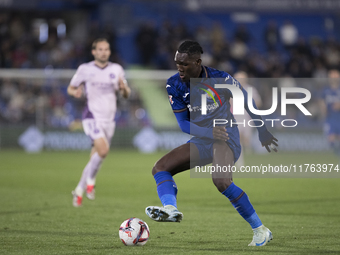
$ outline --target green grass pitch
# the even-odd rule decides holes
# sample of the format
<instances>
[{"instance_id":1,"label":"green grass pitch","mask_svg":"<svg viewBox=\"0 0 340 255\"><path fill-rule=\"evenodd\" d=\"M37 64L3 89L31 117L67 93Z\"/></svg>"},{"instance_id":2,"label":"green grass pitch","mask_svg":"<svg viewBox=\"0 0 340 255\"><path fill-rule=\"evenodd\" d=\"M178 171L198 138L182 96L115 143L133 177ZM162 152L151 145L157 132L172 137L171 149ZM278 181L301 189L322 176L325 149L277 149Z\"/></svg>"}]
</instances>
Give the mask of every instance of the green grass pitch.
<instances>
[{"instance_id":1,"label":"green grass pitch","mask_svg":"<svg viewBox=\"0 0 340 255\"><path fill-rule=\"evenodd\" d=\"M21 151L11 150L0 150L0 254L165 254L340 254L340 178L235 178L235 183L246 191L263 223L273 232L274 240L264 247L247 247L252 238L251 228L238 214L225 197L218 193L211 180L204 178L190 178L190 171L174 176L179 188L178 199L178 206L185 216L181 223L161 223L150 221L143 211L147 205L160 205L154 180L151 175L151 169L155 161L162 156L164 152L146 155L133 151L112 151L104 163L97 179L96 201L89 201L85 197L81 208L73 208L71 202L71 191L76 186L83 168L88 158L88 152L44 152L40 154L27 154ZM120 224L128 217L138 217L146 221L150 228L150 239L144 247L125 247L119 239L118 232ZM276 153L278 154L250 156L246 158L250 164L293 162L297 164L311 163L312 159L318 163L340 163L332 154L301 154Z\"/></svg>"}]
</instances>

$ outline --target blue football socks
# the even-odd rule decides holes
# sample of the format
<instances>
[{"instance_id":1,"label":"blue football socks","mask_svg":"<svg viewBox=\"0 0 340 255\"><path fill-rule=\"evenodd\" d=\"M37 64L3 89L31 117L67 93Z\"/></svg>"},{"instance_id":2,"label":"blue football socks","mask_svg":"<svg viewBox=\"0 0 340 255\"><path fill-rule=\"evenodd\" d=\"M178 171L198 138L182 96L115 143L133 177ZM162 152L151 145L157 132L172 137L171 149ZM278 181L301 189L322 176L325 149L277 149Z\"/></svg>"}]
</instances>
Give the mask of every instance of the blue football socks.
<instances>
[{"instance_id":1,"label":"blue football socks","mask_svg":"<svg viewBox=\"0 0 340 255\"><path fill-rule=\"evenodd\" d=\"M249 200L249 199L246 193L241 189L233 183L222 193L222 194L226 196L232 204L234 207L245 220L251 225L252 229L258 228L258 227L262 225L262 223L258 216Z\"/></svg>"},{"instance_id":2,"label":"blue football socks","mask_svg":"<svg viewBox=\"0 0 340 255\"><path fill-rule=\"evenodd\" d=\"M154 177L155 180L157 185L157 189L158 195L163 205L163 206L170 205L171 205L177 208L177 201L176 197L177 193L177 186L172 176L169 172L163 171L155 174Z\"/></svg>"}]
</instances>

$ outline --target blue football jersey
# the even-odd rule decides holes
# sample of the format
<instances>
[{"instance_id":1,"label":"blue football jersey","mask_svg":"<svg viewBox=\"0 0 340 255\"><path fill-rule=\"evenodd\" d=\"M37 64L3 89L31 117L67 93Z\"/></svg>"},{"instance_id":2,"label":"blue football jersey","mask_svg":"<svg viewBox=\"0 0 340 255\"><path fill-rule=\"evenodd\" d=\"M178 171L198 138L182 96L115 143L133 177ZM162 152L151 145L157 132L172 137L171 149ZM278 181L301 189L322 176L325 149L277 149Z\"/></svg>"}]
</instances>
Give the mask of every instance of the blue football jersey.
<instances>
[{"instance_id":1,"label":"blue football jersey","mask_svg":"<svg viewBox=\"0 0 340 255\"><path fill-rule=\"evenodd\" d=\"M333 89L329 87L326 87L323 91L322 96L324 100L327 107L327 121L329 122L340 121L340 110L334 110L333 108L333 104L336 103L340 103L340 87L336 88L338 89Z\"/></svg>"},{"instance_id":2,"label":"blue football jersey","mask_svg":"<svg viewBox=\"0 0 340 255\"><path fill-rule=\"evenodd\" d=\"M168 94L170 103L174 113L186 111L191 122L201 127L212 128L214 119L220 119L229 120L225 127L229 127L232 119L234 123L236 122L233 115L230 110L230 98L232 97L232 93L227 88L215 88L213 84L220 83L222 79L225 84L230 84L242 88L240 84L232 77L228 73L204 66L202 68L201 77L192 84L182 81L178 73L168 79L166 87ZM202 115L201 110L202 105L201 96L203 94L207 94L207 104L206 102L207 110L206 115Z\"/></svg>"}]
</instances>

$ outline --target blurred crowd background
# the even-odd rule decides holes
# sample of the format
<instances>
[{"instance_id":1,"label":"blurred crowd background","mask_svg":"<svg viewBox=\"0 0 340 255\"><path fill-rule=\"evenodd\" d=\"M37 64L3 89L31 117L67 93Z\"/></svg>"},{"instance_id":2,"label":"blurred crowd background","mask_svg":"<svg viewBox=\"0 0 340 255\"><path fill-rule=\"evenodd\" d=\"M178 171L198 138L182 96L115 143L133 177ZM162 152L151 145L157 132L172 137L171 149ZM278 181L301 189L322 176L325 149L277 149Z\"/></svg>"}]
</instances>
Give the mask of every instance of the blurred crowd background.
<instances>
[{"instance_id":1,"label":"blurred crowd background","mask_svg":"<svg viewBox=\"0 0 340 255\"><path fill-rule=\"evenodd\" d=\"M278 7L272 11L251 10L251 6L243 10L235 10L218 5L213 9L206 8L203 1L148 1L138 0L120 1L64 0L44 1L37 0L25 4L12 0L12 5L4 6L0 12L0 69L75 69L82 63L92 60L91 51L91 44L95 38L105 37L110 41L112 52L111 61L121 63L125 69L142 69L175 70L173 57L179 43L186 39L198 40L204 49L203 60L204 64L233 74L238 71L245 71L250 78L282 78L279 86L299 86L293 78L327 78L328 69L340 69L339 17L336 8L321 10L312 6L308 9L301 6L295 10L282 10ZM44 112L43 118L44 126L53 127L68 127L81 116L81 109L85 102L67 97L66 90L69 80L63 79L20 79L0 77L0 124L17 123L34 124L41 108ZM143 126L152 124L136 81L130 83L134 91L129 102L119 101L120 109L117 116L118 126ZM322 117L317 106L318 96L323 89L323 85L309 87L313 96L309 106L313 112L313 120L302 119L301 127L310 126L310 120L317 126L321 125ZM263 101L271 97L271 88L255 85L259 91ZM287 0L293 7L295 2ZM266 104L262 107L271 107Z\"/></svg>"}]
</instances>

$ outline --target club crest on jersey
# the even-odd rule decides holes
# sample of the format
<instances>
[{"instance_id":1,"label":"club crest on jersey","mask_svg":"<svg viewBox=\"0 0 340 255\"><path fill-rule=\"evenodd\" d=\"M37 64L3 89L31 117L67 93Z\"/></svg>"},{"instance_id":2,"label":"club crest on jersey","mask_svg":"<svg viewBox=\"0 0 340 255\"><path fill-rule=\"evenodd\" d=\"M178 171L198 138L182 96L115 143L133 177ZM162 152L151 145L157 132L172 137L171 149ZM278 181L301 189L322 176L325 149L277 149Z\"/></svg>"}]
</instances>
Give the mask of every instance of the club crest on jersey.
<instances>
[{"instance_id":1,"label":"club crest on jersey","mask_svg":"<svg viewBox=\"0 0 340 255\"><path fill-rule=\"evenodd\" d=\"M172 100L173 95L172 97L172 95L169 95L169 101L171 105L175 102Z\"/></svg>"},{"instance_id":2,"label":"club crest on jersey","mask_svg":"<svg viewBox=\"0 0 340 255\"><path fill-rule=\"evenodd\" d=\"M115 74L112 73L109 75L111 79L114 79L115 78Z\"/></svg>"},{"instance_id":3,"label":"club crest on jersey","mask_svg":"<svg viewBox=\"0 0 340 255\"><path fill-rule=\"evenodd\" d=\"M208 97L214 98L215 94L211 89L207 89L208 93L207 94ZM210 93L209 94L209 92L210 92Z\"/></svg>"}]
</instances>

